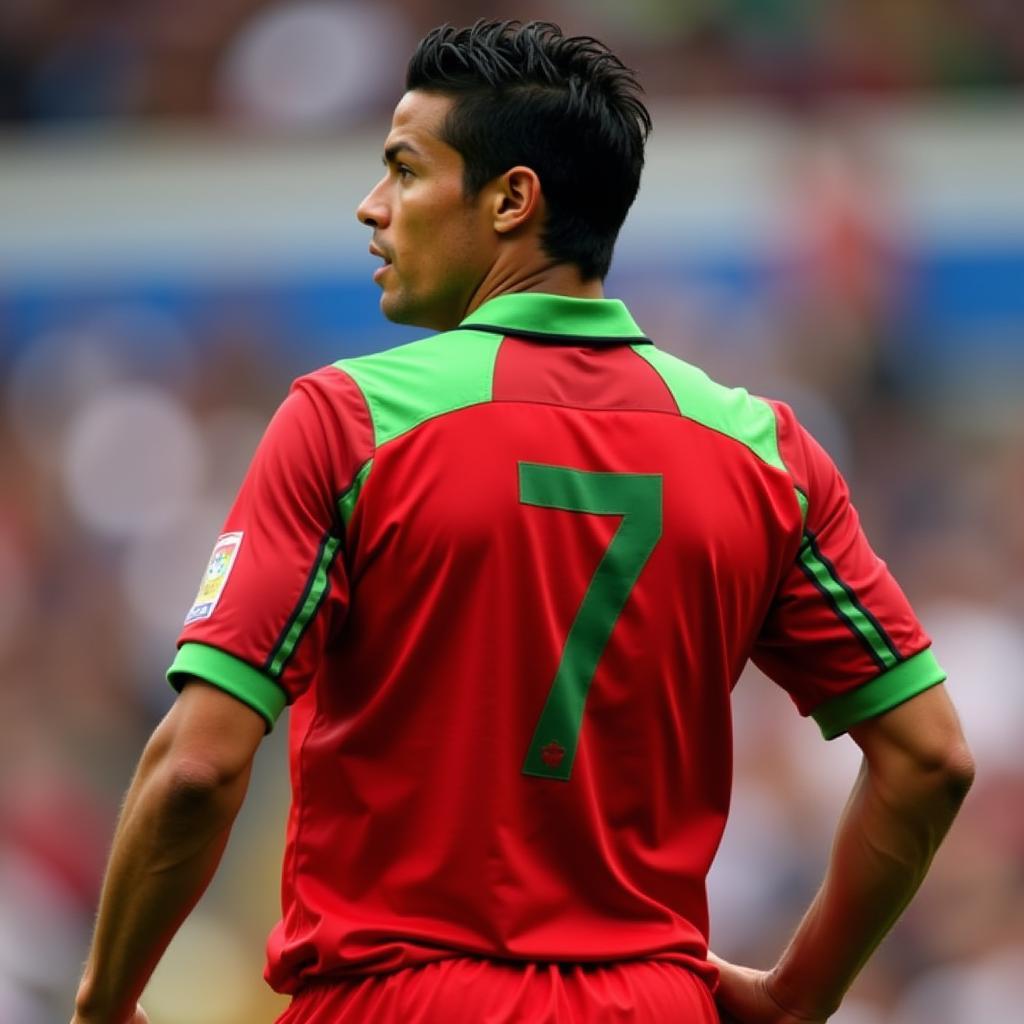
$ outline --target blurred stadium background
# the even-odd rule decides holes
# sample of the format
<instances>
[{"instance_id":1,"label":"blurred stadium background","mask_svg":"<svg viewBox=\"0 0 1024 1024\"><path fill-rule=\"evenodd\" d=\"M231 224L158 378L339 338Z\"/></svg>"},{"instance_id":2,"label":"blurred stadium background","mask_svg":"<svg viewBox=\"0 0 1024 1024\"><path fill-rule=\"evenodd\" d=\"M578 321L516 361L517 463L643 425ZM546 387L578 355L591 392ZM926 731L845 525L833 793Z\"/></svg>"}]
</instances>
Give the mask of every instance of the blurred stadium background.
<instances>
[{"instance_id":1,"label":"blurred stadium background","mask_svg":"<svg viewBox=\"0 0 1024 1024\"><path fill-rule=\"evenodd\" d=\"M1024 6L1015 0L552 0L481 4L464 0L5 0L0 7L0 922L0 1020L12 1024L67 1021L116 808L147 733L172 700L162 675L219 526L264 424L295 375L339 357L389 346L415 336L380 319L366 237L352 210L380 173L379 152L412 45L433 24L491 15L547 18L608 41L645 81L657 124L642 194L624 233L609 285L660 343L724 380L791 401L846 471L870 537L902 581L933 635L978 757L979 781L921 895L835 1018L841 1024L961 1024L1019 1019L1024 990ZM737 690L735 811L712 880L713 943L721 954L768 966L819 881L831 831L859 760L849 739L827 745L771 685L751 671ZM281 1004L260 982L263 938L274 918L287 789L282 728L268 741L221 874L154 979L147 999L154 1024L247 1024L270 1019Z\"/></svg>"}]
</instances>

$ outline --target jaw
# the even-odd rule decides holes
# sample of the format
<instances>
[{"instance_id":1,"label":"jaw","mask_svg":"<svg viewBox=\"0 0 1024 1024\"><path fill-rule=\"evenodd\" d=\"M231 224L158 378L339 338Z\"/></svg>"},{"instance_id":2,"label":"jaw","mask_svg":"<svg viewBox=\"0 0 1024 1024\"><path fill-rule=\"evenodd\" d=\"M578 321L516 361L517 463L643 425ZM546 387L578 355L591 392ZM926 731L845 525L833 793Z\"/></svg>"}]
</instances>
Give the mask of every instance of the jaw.
<instances>
[{"instance_id":1,"label":"jaw","mask_svg":"<svg viewBox=\"0 0 1024 1024\"><path fill-rule=\"evenodd\" d=\"M387 280L397 276L389 273L380 299L380 311L391 322L420 327L434 331L443 331L455 329L469 312L469 305L475 290L471 288L456 286L453 281L447 289L438 289L426 295L419 294L413 289L396 280Z\"/></svg>"},{"instance_id":2,"label":"jaw","mask_svg":"<svg viewBox=\"0 0 1024 1024\"><path fill-rule=\"evenodd\" d=\"M423 303L417 303L414 297L410 296L407 290L394 286L385 286L380 298L380 308L383 315L391 322L411 326L420 327L430 330L440 330L444 329L436 325L429 309L423 307Z\"/></svg>"}]
</instances>

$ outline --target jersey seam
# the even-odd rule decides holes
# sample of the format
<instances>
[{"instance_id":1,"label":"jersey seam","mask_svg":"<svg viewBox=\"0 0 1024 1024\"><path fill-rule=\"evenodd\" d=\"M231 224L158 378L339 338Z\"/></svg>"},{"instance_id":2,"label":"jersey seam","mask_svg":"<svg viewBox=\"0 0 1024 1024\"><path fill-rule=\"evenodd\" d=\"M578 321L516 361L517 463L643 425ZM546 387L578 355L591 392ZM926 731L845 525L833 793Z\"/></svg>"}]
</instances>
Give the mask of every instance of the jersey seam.
<instances>
[{"instance_id":1,"label":"jersey seam","mask_svg":"<svg viewBox=\"0 0 1024 1024\"><path fill-rule=\"evenodd\" d=\"M431 420L475 406L488 404L493 401L494 375L499 353L507 336L503 334L502 339L495 347L489 375L488 397L462 405L432 413L418 421L399 433L387 438L383 441L379 441L377 423L370 398L355 377L339 364L345 360L330 364L332 368L346 375L353 383L361 396L369 418L373 435L373 454L369 457L373 459L382 447L410 433ZM411 342L401 348L430 342L456 333L471 332L477 329L471 325L460 325L450 331L446 331ZM389 349L383 353L377 353L364 357L354 357L372 359L374 355L385 355ZM489 333L484 330L479 333Z\"/></svg>"},{"instance_id":2,"label":"jersey seam","mask_svg":"<svg viewBox=\"0 0 1024 1024\"><path fill-rule=\"evenodd\" d=\"M664 409L640 407L604 406L589 406L536 399L500 398L491 400L495 404L511 404L540 405L553 408L563 408L577 411L643 413L658 413L680 418L677 413Z\"/></svg>"},{"instance_id":3,"label":"jersey seam","mask_svg":"<svg viewBox=\"0 0 1024 1024\"><path fill-rule=\"evenodd\" d=\"M298 893L299 860L305 824L309 809L309 801L300 798L305 786L307 750L310 739L321 717L321 704L314 684L311 696L316 702L316 709L308 724L300 745L297 770L298 777L294 799L300 808L295 826L294 853L291 863L291 887L293 893ZM300 921L305 918L307 924L313 921L312 911L306 908L304 899L295 899L294 904L298 909Z\"/></svg>"},{"instance_id":4,"label":"jersey seam","mask_svg":"<svg viewBox=\"0 0 1024 1024\"><path fill-rule=\"evenodd\" d=\"M893 665L885 667L840 693L828 696L807 713L814 718L830 703L852 696L891 673L895 672L902 666L932 649L933 643L928 639L920 648L903 656ZM841 731L846 732L853 727L880 715L911 698L906 697L896 701L883 710L868 714L845 723L845 727ZM943 671L942 678L921 687L915 693L920 693L944 681L947 677Z\"/></svg>"},{"instance_id":5,"label":"jersey seam","mask_svg":"<svg viewBox=\"0 0 1024 1024\"><path fill-rule=\"evenodd\" d=\"M780 462L783 466L791 482L795 497L797 493L803 496L807 506L807 511L805 515L803 508L799 507L799 500L796 498L801 521L802 532L806 532L806 522L810 515L810 498L809 489L798 485L797 478L784 453L780 438L780 425L778 415L778 411L774 402L761 396L751 395L752 399L764 403L772 414L774 445Z\"/></svg>"},{"instance_id":6,"label":"jersey seam","mask_svg":"<svg viewBox=\"0 0 1024 1024\"><path fill-rule=\"evenodd\" d=\"M634 352L650 365L652 371L661 379L669 390L676 410L675 415L730 439L746 448L763 464L785 474L792 484L792 476L779 451L777 435L777 422L770 404L758 396L745 392L747 398L752 402L756 402L767 407L772 416L773 446L779 464L775 465L757 450L754 445L737 434L708 423L697 417L684 412L666 373L651 359L634 348ZM742 389L730 389L713 381L702 371L688 363L659 348L652 346L652 353L681 363L702 376L714 386L726 391L735 392Z\"/></svg>"},{"instance_id":7,"label":"jersey seam","mask_svg":"<svg viewBox=\"0 0 1024 1024\"><path fill-rule=\"evenodd\" d=\"M375 448L375 456L384 448L396 441L410 434L428 422L475 407L488 405L494 403L494 398L477 401L429 415L400 433L386 439Z\"/></svg>"},{"instance_id":8,"label":"jersey seam","mask_svg":"<svg viewBox=\"0 0 1024 1024\"><path fill-rule=\"evenodd\" d=\"M358 463L347 484L341 489L334 490L330 513L332 528L329 532L341 541L343 545L347 545L347 526L339 513L339 503L353 488L367 463L373 461L377 449L376 440L376 426L368 399L358 381L349 373L335 364L329 364L328 369L334 370L346 377L359 396L370 427L372 442L370 453ZM329 438L333 435L327 428L316 402L312 402L313 409L325 438ZM299 381L311 380L313 376L307 376ZM301 388L307 386L300 383ZM353 502L353 514L355 506Z\"/></svg>"},{"instance_id":9,"label":"jersey seam","mask_svg":"<svg viewBox=\"0 0 1024 1024\"><path fill-rule=\"evenodd\" d=\"M348 526L341 515L339 504L353 489L366 465L373 462L377 451L377 430L369 400L360 384L352 374L336 364L330 364L330 368L346 377L360 397L366 417L370 425L372 444L370 452L365 459L361 460L355 469L347 485L339 491L335 492L331 510L332 523L336 529L343 551L348 555ZM369 471L353 503L352 516L369 476Z\"/></svg>"},{"instance_id":10,"label":"jersey seam","mask_svg":"<svg viewBox=\"0 0 1024 1024\"><path fill-rule=\"evenodd\" d=\"M254 663L248 659L216 643L203 639L192 639L186 638L182 641L181 646L192 645L208 647L247 665L264 676L271 682L283 691L284 689L279 680L268 674L263 666Z\"/></svg>"},{"instance_id":11,"label":"jersey seam","mask_svg":"<svg viewBox=\"0 0 1024 1024\"><path fill-rule=\"evenodd\" d=\"M542 405L547 407L571 409L577 411L640 413L663 415L679 420L684 420L698 428L706 430L738 445L751 454L759 464L774 472L783 474L793 485L793 477L785 463L780 468L763 458L748 444L725 431L716 428L684 414L677 409L675 411L662 409L606 407L596 407L545 401L537 399L492 398L474 402L432 415L420 421L402 433L388 439L380 444L374 451L377 452L431 421L472 408L494 404Z\"/></svg>"},{"instance_id":12,"label":"jersey seam","mask_svg":"<svg viewBox=\"0 0 1024 1024\"><path fill-rule=\"evenodd\" d=\"M664 376L657 370L651 362L646 359L630 344L629 348L635 360L646 368L644 372L652 374L660 384L670 404L675 410L675 415L682 417L682 413L677 400ZM666 412L669 410L657 410Z\"/></svg>"},{"instance_id":13,"label":"jersey seam","mask_svg":"<svg viewBox=\"0 0 1024 1024\"><path fill-rule=\"evenodd\" d=\"M376 424L369 400L362 387L353 375L343 368L335 363L330 364L329 368L343 374L352 384L360 398L370 426L372 437L372 450L368 458L372 458L377 449ZM358 475L359 471L367 460L363 459L348 485L342 493L347 492ZM316 411L319 419L319 410ZM323 425L321 417L321 427ZM325 429L325 434L329 433Z\"/></svg>"},{"instance_id":14,"label":"jersey seam","mask_svg":"<svg viewBox=\"0 0 1024 1024\"><path fill-rule=\"evenodd\" d=\"M352 505L352 511L349 517L349 522L354 515L356 506L372 470L372 466L376 453L376 448L373 454L360 463L347 487L335 495L332 508L334 524L338 529L336 534L343 543L347 543L348 526L340 511L340 503L344 501L357 485L360 476L366 469L366 477L359 488Z\"/></svg>"},{"instance_id":15,"label":"jersey seam","mask_svg":"<svg viewBox=\"0 0 1024 1024\"><path fill-rule=\"evenodd\" d=\"M680 411L677 406L675 410L636 408L602 407L598 408L528 399L495 399L494 402L544 405L581 411L620 412L632 412L664 415L677 420L682 420L722 437L742 447L754 457L758 463L777 473L781 473L792 483L792 475L785 465L776 466L762 457L747 443L727 432L700 421ZM673 403L677 404L673 396Z\"/></svg>"}]
</instances>

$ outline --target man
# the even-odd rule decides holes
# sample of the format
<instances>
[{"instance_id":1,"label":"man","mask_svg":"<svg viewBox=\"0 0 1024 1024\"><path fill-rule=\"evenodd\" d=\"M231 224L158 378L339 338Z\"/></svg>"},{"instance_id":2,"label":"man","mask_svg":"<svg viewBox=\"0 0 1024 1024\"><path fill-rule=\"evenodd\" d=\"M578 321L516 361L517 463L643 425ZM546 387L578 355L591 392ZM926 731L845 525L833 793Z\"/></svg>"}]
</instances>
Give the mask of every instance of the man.
<instances>
[{"instance_id":1,"label":"man","mask_svg":"<svg viewBox=\"0 0 1024 1024\"><path fill-rule=\"evenodd\" d=\"M385 353L340 362L299 380L267 429L188 617L170 679L182 694L147 746L117 830L75 1024L143 1022L136 1000L161 952L216 868L261 738L289 703L293 801L284 866L284 918L269 938L267 980L294 997L281 1022L706 1021L724 1019L756 1024L824 1021L914 891L971 780L971 761L927 639L895 582L867 545L837 470L786 408L721 386L653 346L621 303L601 297L615 238L638 187L649 120L632 74L595 40L565 37L551 24L488 23L435 30L417 48L384 150L386 173L357 210L371 234L384 315L443 333ZM848 730L866 755L821 890L779 964L767 973L708 959L705 878L725 823L730 787L730 690L751 655L831 737Z\"/></svg>"}]
</instances>

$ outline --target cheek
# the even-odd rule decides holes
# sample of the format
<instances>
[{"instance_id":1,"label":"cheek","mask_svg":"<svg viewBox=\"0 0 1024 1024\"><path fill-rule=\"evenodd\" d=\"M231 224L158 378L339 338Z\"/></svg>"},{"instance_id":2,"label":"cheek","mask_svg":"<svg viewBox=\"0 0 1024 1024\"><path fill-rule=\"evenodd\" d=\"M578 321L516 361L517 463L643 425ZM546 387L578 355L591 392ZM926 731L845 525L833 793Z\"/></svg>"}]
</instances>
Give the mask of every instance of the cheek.
<instances>
[{"instance_id":1,"label":"cheek","mask_svg":"<svg viewBox=\"0 0 1024 1024\"><path fill-rule=\"evenodd\" d=\"M457 205L453 205L448 215L437 227L435 244L442 257L450 263L456 263L468 270L487 262L490 251L488 245L489 235L476 212L460 201Z\"/></svg>"},{"instance_id":2,"label":"cheek","mask_svg":"<svg viewBox=\"0 0 1024 1024\"><path fill-rule=\"evenodd\" d=\"M458 228L446 219L424 218L410 221L406 232L404 250L404 276L417 279L424 278L434 279L445 274L453 261L458 259L464 243L460 238Z\"/></svg>"},{"instance_id":3,"label":"cheek","mask_svg":"<svg viewBox=\"0 0 1024 1024\"><path fill-rule=\"evenodd\" d=\"M400 232L396 232L396 251L402 277L407 284L430 281L476 273L478 266L486 261L486 235L480 214L465 203L460 185L452 189L406 196L402 203Z\"/></svg>"}]
</instances>

